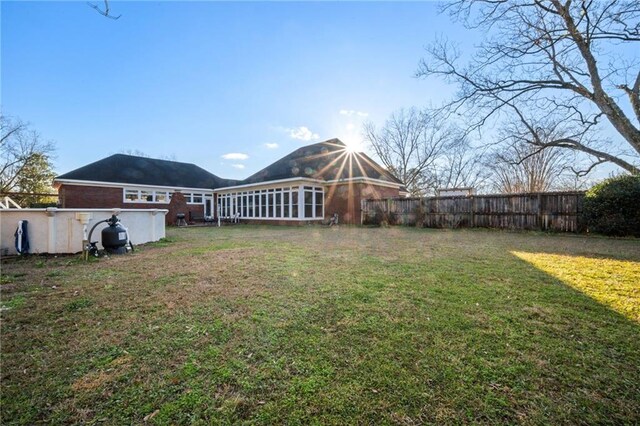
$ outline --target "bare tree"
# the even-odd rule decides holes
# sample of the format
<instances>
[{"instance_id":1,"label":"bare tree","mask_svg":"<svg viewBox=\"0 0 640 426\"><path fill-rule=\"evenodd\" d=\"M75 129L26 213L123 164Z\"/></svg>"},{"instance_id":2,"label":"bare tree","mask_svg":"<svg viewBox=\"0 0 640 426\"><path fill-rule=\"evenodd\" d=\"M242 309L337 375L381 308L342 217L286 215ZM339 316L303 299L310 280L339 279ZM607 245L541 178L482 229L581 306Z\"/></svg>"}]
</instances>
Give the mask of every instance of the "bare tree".
<instances>
[{"instance_id":1,"label":"bare tree","mask_svg":"<svg viewBox=\"0 0 640 426\"><path fill-rule=\"evenodd\" d=\"M542 192L554 189L560 189L569 169L569 159L564 151L557 148L551 148L539 151L529 145L521 144L512 146L508 151L493 155L491 162L493 189L501 193Z\"/></svg>"},{"instance_id":2,"label":"bare tree","mask_svg":"<svg viewBox=\"0 0 640 426\"><path fill-rule=\"evenodd\" d=\"M421 61L417 73L418 77L439 76L458 85L458 94L444 109L447 113L464 114L470 121L469 130L482 128L490 121L515 116L521 123L527 134L526 142L540 149L560 148L587 153L595 164L610 162L632 173L640 173L640 69L638 55L639 49L631 50L640 39L640 8L636 1L555 0L466 0L447 4L443 7L455 19L463 22L467 27L482 30L486 37L469 63L461 66L459 50L443 39L428 48L428 57ZM605 119L621 137L616 141L605 141L594 132L603 125ZM556 140L536 139L536 128L550 124L555 127ZM635 56L630 59L621 56L625 50Z\"/></svg>"},{"instance_id":3,"label":"bare tree","mask_svg":"<svg viewBox=\"0 0 640 426\"><path fill-rule=\"evenodd\" d=\"M24 190L29 191L34 188L41 188L40 183L49 179L53 175L50 159L56 148L52 142L43 140L40 135L27 124L19 120L13 120L4 115L0 115L0 192L5 193ZM48 187L52 184L49 180ZM50 189L45 185L44 189Z\"/></svg>"},{"instance_id":4,"label":"bare tree","mask_svg":"<svg viewBox=\"0 0 640 426\"><path fill-rule=\"evenodd\" d=\"M446 149L450 141L449 132L431 116L414 108L402 109L392 114L381 129L377 130L373 123L369 122L364 124L364 138L371 146L383 164L402 181L410 192L416 195L423 194L430 170Z\"/></svg>"},{"instance_id":5,"label":"bare tree","mask_svg":"<svg viewBox=\"0 0 640 426\"><path fill-rule=\"evenodd\" d=\"M461 135L450 144L436 164L433 181L434 185L433 190L444 188L459 188L464 187L473 188L478 192L482 192L490 176L490 171L486 166L484 153L480 149L473 147L465 137Z\"/></svg>"},{"instance_id":6,"label":"bare tree","mask_svg":"<svg viewBox=\"0 0 640 426\"><path fill-rule=\"evenodd\" d=\"M491 181L493 185L493 190L504 193L525 192L542 192L552 190L559 190L578 189L585 180L584 163L584 154L555 147L542 148L528 142L528 129L523 130L521 122L516 118L505 124L499 132L499 139L507 142L507 146L501 145L488 157L487 169L491 170ZM535 128L535 138L543 143L558 139L556 126Z\"/></svg>"},{"instance_id":7,"label":"bare tree","mask_svg":"<svg viewBox=\"0 0 640 426\"><path fill-rule=\"evenodd\" d=\"M145 152L137 149L122 149L117 153L133 156L143 157L147 158L151 158L151 156Z\"/></svg>"},{"instance_id":8,"label":"bare tree","mask_svg":"<svg viewBox=\"0 0 640 426\"><path fill-rule=\"evenodd\" d=\"M145 152L137 149L122 149L118 152L121 154L149 158L153 158L170 161L177 161L177 157L174 153L167 155L162 155L155 157L153 157Z\"/></svg>"}]
</instances>

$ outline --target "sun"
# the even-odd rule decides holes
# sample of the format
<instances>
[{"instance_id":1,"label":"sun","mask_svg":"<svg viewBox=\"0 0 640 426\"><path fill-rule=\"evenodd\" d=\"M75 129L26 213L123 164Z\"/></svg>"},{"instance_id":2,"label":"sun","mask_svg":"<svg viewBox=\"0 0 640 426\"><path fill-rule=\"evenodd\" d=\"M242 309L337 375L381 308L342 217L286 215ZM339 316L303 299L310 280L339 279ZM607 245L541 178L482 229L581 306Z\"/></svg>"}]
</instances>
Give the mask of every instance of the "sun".
<instances>
[{"instance_id":1,"label":"sun","mask_svg":"<svg viewBox=\"0 0 640 426\"><path fill-rule=\"evenodd\" d=\"M362 150L362 144L359 140L349 138L344 140L343 141L346 146L346 151L349 153L354 153L361 152Z\"/></svg>"}]
</instances>

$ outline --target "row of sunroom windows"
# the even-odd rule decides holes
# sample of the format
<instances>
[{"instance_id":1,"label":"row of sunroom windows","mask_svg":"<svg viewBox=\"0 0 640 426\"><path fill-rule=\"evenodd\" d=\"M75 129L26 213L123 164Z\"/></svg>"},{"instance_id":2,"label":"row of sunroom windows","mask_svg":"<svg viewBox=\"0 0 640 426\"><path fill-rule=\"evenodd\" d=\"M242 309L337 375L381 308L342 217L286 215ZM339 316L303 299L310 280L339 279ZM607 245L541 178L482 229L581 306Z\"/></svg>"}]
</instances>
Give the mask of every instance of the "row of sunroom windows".
<instances>
[{"instance_id":1,"label":"row of sunroom windows","mask_svg":"<svg viewBox=\"0 0 640 426\"><path fill-rule=\"evenodd\" d=\"M218 194L218 209L220 217L227 218L238 216L242 218L306 218L311 219L324 217L324 195L322 187L302 186L304 187L287 187L249 191Z\"/></svg>"}]
</instances>

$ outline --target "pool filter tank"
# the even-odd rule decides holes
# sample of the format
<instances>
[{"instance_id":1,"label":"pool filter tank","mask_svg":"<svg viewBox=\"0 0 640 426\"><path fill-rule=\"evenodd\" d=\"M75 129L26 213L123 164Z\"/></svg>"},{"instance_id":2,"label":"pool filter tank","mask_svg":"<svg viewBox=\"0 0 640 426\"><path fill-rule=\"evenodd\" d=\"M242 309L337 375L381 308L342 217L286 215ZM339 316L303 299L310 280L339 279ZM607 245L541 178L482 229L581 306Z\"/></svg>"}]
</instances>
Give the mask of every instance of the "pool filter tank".
<instances>
[{"instance_id":1,"label":"pool filter tank","mask_svg":"<svg viewBox=\"0 0 640 426\"><path fill-rule=\"evenodd\" d=\"M106 253L113 254L124 254L129 251L133 251L133 245L130 240L128 230L120 223L120 219L115 215L112 215L111 218L97 222L92 228L88 237L88 244L83 253L85 260L90 256L98 256L99 252L97 246L97 241L91 241L91 237L96 227L102 223L107 223L108 226L101 231L101 235L102 245Z\"/></svg>"},{"instance_id":2,"label":"pool filter tank","mask_svg":"<svg viewBox=\"0 0 640 426\"><path fill-rule=\"evenodd\" d=\"M128 233L127 229L120 224L120 220L116 215L112 215L112 217L106 221L109 226L104 228L101 233L102 245L107 252L111 254L124 254L128 251L126 247L129 242Z\"/></svg>"}]
</instances>

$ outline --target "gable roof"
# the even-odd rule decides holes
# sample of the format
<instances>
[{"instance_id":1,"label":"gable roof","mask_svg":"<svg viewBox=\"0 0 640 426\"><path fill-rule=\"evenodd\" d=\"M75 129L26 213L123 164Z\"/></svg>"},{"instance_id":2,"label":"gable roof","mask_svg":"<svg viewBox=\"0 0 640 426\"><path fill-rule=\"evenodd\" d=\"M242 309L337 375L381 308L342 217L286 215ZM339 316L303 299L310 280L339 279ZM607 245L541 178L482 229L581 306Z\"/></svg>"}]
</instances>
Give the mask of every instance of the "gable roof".
<instances>
[{"instance_id":1,"label":"gable roof","mask_svg":"<svg viewBox=\"0 0 640 426\"><path fill-rule=\"evenodd\" d=\"M53 181L69 180L124 184L159 186L181 188L192 188L213 189L248 184L295 178L308 178L326 181L333 181L352 178L368 178L385 181L402 186L401 181L362 152L350 152L345 144L338 139L331 139L326 141L302 147L296 150L242 181L221 178L193 164L121 154L115 154L56 177Z\"/></svg>"},{"instance_id":2,"label":"gable roof","mask_svg":"<svg viewBox=\"0 0 640 426\"><path fill-rule=\"evenodd\" d=\"M403 184L388 171L379 165L365 154L360 152L350 152L345 144L338 139L331 139L326 141L302 147L289 154L244 180L240 184L249 184L275 180L294 178L310 178L329 181L352 178L366 177L398 184Z\"/></svg>"},{"instance_id":3,"label":"gable roof","mask_svg":"<svg viewBox=\"0 0 640 426\"><path fill-rule=\"evenodd\" d=\"M115 154L56 177L55 180L62 180L66 179L87 181L162 186L181 188L194 188L213 189L238 184L237 180L223 179L193 164L121 154Z\"/></svg>"}]
</instances>

